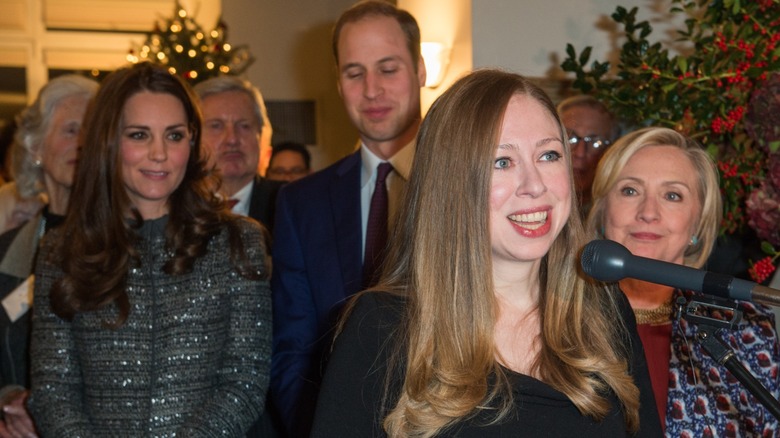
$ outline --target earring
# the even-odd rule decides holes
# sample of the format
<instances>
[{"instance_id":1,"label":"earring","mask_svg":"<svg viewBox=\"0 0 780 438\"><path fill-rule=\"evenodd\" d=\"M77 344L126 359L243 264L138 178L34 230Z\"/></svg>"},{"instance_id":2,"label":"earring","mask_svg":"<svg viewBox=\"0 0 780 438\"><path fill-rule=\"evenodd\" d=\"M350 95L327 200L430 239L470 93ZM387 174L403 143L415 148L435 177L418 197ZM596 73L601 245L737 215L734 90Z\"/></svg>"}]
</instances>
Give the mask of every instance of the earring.
<instances>
[{"instance_id":1,"label":"earring","mask_svg":"<svg viewBox=\"0 0 780 438\"><path fill-rule=\"evenodd\" d=\"M691 238L690 243L691 246L694 246L698 244L698 240L697 236L693 235Z\"/></svg>"},{"instance_id":2,"label":"earring","mask_svg":"<svg viewBox=\"0 0 780 438\"><path fill-rule=\"evenodd\" d=\"M35 168L41 167L41 165L42 163L40 158L36 158L33 162L34 167L37 167Z\"/></svg>"}]
</instances>

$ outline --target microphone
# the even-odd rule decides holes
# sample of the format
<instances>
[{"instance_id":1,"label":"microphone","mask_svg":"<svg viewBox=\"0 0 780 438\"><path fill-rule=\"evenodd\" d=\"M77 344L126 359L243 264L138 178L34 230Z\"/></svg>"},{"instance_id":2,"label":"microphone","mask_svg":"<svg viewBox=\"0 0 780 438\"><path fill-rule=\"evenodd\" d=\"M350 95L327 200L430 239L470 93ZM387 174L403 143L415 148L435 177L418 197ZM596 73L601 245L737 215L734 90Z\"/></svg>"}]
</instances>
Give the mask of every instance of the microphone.
<instances>
[{"instance_id":1,"label":"microphone","mask_svg":"<svg viewBox=\"0 0 780 438\"><path fill-rule=\"evenodd\" d=\"M619 243L609 240L593 240L586 245L581 256L581 265L586 274L600 281L613 282L626 278L631 278L681 289L691 290L728 299L757 302L768 305L780 306L780 291L749 281L740 279L724 274L710 272L681 265L633 255L629 250Z\"/></svg>"}]
</instances>

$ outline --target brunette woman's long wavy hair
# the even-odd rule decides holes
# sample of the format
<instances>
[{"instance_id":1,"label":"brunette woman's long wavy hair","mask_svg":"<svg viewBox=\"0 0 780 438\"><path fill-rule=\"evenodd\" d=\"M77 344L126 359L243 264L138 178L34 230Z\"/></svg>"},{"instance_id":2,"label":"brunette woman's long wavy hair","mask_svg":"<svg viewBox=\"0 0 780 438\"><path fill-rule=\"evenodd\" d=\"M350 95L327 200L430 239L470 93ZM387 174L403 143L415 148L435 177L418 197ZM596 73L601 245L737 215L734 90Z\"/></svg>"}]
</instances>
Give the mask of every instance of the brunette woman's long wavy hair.
<instances>
[{"instance_id":1,"label":"brunette woman's long wavy hair","mask_svg":"<svg viewBox=\"0 0 780 438\"><path fill-rule=\"evenodd\" d=\"M177 98L184 108L191 137L191 149L183 180L168 199L169 217L165 232L167 249L173 255L162 268L165 273L175 275L190 272L196 260L205 254L210 239L226 225L230 235L231 259L241 274L250 277L254 276L249 268L235 217L230 214L223 201L212 192L220 185L215 171L207 166L207 159L201 151L200 139L202 118L194 95L189 86L163 68L149 63L141 63L115 71L104 80L85 117L79 160L67 215L62 228L64 239L58 252L64 276L54 284L51 293L52 310L63 319L71 320L76 313L96 310L112 304L118 306L117 320L105 322L110 327L120 327L126 320L130 311L130 302L125 286L129 269L141 263L136 248L136 231L144 221L130 200L123 181L120 142L125 104L133 96L141 92L168 94Z\"/></svg>"},{"instance_id":2,"label":"brunette woman's long wavy hair","mask_svg":"<svg viewBox=\"0 0 780 438\"><path fill-rule=\"evenodd\" d=\"M382 279L377 289L404 296L407 304L404 319L393 339L399 349L387 375L392 376L404 369L404 377L400 389L388 379L384 401L384 428L390 436L431 437L453 424L486 409L495 411L493 422L500 422L512 410L512 390L498 358L493 335L498 311L493 280L489 220L489 197L494 159L504 113L512 96L520 94L537 100L559 124L561 139L566 137L552 102L542 90L519 75L497 70L478 70L459 80L434 103L423 122L417 140L415 160ZM611 410L607 395L612 390L621 402L627 430L637 430L639 393L629 373L624 325L612 292L584 280L578 274L577 250L586 243L570 171L572 215L542 262L540 275L541 289L538 305L541 349L532 366L543 381L567 395L583 414L601 421ZM565 158L571 170L570 149L566 141Z\"/></svg>"}]
</instances>

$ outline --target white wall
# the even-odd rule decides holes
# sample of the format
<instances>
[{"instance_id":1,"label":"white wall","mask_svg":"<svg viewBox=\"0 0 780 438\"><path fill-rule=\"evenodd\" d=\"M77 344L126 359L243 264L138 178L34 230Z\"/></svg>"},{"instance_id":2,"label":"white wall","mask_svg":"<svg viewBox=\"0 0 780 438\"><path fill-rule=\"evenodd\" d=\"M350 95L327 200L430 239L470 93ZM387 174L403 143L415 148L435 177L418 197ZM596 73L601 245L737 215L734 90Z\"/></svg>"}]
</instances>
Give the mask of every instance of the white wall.
<instances>
[{"instance_id":1,"label":"white wall","mask_svg":"<svg viewBox=\"0 0 780 438\"><path fill-rule=\"evenodd\" d=\"M475 67L503 67L528 76L558 78L563 73L558 66L565 58L566 43L572 43L579 54L586 46L593 46L592 59L605 60L610 53L614 55L622 42L617 41L616 25L610 16L619 4L626 8L639 7L639 20L650 20L654 28L653 35L665 39L671 0L473 0L473 50Z\"/></svg>"},{"instance_id":2,"label":"white wall","mask_svg":"<svg viewBox=\"0 0 780 438\"><path fill-rule=\"evenodd\" d=\"M331 30L340 13L352 4L354 0L298 0L290 1L268 0L225 0L222 5L224 21L228 24L228 37L231 44L249 44L250 50L256 59L247 72L247 78L259 88L267 100L315 100L317 109L318 145L312 148L314 169L318 169L337 160L353 150L358 137L347 116L337 91L335 70L330 41Z\"/></svg>"}]
</instances>

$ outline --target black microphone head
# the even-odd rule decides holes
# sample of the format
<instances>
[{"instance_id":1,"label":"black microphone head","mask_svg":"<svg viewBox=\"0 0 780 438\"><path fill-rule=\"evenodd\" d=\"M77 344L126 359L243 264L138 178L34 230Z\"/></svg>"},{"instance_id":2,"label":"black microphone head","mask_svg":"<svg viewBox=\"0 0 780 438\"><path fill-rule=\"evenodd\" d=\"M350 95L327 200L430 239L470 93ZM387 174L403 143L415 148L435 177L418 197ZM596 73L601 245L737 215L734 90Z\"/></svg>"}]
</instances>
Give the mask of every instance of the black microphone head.
<instances>
[{"instance_id":1,"label":"black microphone head","mask_svg":"<svg viewBox=\"0 0 780 438\"><path fill-rule=\"evenodd\" d=\"M595 240L588 243L584 249L581 258L581 266L586 274L600 281L612 282L620 280L626 277L624 267L626 260L633 257L630 251L622 245L616 242L609 240Z\"/></svg>"}]
</instances>

